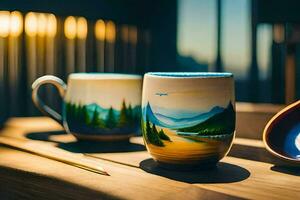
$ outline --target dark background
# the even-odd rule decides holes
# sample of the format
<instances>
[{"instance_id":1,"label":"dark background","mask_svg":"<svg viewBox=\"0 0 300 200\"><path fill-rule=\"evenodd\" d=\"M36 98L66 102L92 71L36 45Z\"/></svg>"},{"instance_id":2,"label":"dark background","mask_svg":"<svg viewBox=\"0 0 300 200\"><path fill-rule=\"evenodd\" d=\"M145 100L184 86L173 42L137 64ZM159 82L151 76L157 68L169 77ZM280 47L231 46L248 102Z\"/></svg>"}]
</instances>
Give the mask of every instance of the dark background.
<instances>
[{"instance_id":1,"label":"dark background","mask_svg":"<svg viewBox=\"0 0 300 200\"><path fill-rule=\"evenodd\" d=\"M214 38L216 42L215 50L216 55L213 63L200 63L193 58L181 55L178 51L178 23L181 19L179 15L180 7L186 1L166 0L100 0L96 1L90 0L83 1L75 0L1 0L0 5L0 10L15 11L20 11L25 19L27 12L52 13L57 17L57 33L55 37L55 62L52 73L66 81L67 76L66 63L67 40L63 28L67 16L85 17L88 22L88 32L86 40L86 66L85 71L90 72L108 72L107 66L101 71L97 67L96 39L92 31L96 20L101 19L106 21L111 20L116 24L116 39L114 45L114 72L143 74L149 71L226 71L221 47L223 38L223 17L222 12L224 4L224 0L215 0L215 10L216 32ZM247 69L246 78L240 78L236 75L236 95L237 101L274 103L279 104L291 103L300 96L299 81L299 42L300 2L295 0L259 0L248 0L249 4L250 22L249 30L250 34L250 63ZM19 38L19 50L18 57L19 61L16 70L11 70L11 66L6 61L0 72L1 96L1 121L10 116L28 116L41 114L33 106L31 101L30 74L35 78L48 73L35 73L28 64L28 43L26 34L24 31ZM260 78L259 66L257 56L257 29L262 24L269 24L272 28L269 64L269 76L264 79ZM133 44L122 41L121 36L123 25L135 27L137 31L137 42ZM46 101L58 109L62 106L59 98L52 98L58 93L50 87L41 92ZM278 40L275 36L279 28L283 33L282 39ZM3 56L8 60L9 53L5 52ZM4 38L5 42L9 45L9 38ZM110 57L109 52L105 52L105 57ZM110 45L106 40L105 49ZM200 26L202 24L194 24Z\"/></svg>"}]
</instances>

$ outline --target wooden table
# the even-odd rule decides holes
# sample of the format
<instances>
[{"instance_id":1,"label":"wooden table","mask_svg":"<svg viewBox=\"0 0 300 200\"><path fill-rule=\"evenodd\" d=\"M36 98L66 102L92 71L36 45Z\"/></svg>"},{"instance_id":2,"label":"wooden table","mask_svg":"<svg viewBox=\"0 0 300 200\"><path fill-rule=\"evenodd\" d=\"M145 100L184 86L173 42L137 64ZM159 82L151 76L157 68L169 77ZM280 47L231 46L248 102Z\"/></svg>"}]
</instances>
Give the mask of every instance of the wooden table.
<instances>
[{"instance_id":1,"label":"wooden table","mask_svg":"<svg viewBox=\"0 0 300 200\"><path fill-rule=\"evenodd\" d=\"M16 118L10 120L0 134L26 140L33 140L74 153L86 153L90 159L96 160L107 170L110 176L99 175L82 169L42 157L0 145L0 199L131 199L241 199L300 199L300 170L274 166L278 161L267 152L260 140L236 138L230 155L221 160L216 169L193 172L176 172L158 168L156 164L145 150L140 137L131 138L130 143L118 143L118 149L108 145L78 143L71 135L65 134L57 123L47 118Z\"/></svg>"}]
</instances>

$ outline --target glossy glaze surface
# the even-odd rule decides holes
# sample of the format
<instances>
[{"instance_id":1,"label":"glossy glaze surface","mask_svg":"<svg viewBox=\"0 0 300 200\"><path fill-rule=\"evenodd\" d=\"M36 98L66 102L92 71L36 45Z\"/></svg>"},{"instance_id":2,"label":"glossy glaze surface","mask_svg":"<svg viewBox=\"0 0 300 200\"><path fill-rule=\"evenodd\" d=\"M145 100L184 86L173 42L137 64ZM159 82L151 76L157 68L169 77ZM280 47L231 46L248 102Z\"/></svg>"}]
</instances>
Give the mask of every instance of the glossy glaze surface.
<instances>
[{"instance_id":1,"label":"glossy glaze surface","mask_svg":"<svg viewBox=\"0 0 300 200\"><path fill-rule=\"evenodd\" d=\"M266 126L264 131L263 138L265 144L267 148L267 150L279 158L283 160L287 161L287 164L297 165L300 166L300 100L288 106L275 115Z\"/></svg>"},{"instance_id":2,"label":"glossy glaze surface","mask_svg":"<svg viewBox=\"0 0 300 200\"><path fill-rule=\"evenodd\" d=\"M68 86L64 101L65 101L63 112L64 125L66 129L80 139L87 139L96 140L94 139L104 140L125 139L139 131L139 125L141 109L141 93L142 81L141 76L136 75L114 74L109 74L93 73L91 74L80 73L76 74L70 74L68 81Z\"/></svg>"},{"instance_id":3,"label":"glossy glaze surface","mask_svg":"<svg viewBox=\"0 0 300 200\"><path fill-rule=\"evenodd\" d=\"M210 74L192 73L150 73L145 75L143 88L142 111L142 130L147 149L156 161L164 165L183 165L188 168L191 166L198 166L213 165L226 155L230 148L235 134L235 112L234 83L232 74L220 74L214 73ZM192 76L188 78L187 74Z\"/></svg>"}]
</instances>

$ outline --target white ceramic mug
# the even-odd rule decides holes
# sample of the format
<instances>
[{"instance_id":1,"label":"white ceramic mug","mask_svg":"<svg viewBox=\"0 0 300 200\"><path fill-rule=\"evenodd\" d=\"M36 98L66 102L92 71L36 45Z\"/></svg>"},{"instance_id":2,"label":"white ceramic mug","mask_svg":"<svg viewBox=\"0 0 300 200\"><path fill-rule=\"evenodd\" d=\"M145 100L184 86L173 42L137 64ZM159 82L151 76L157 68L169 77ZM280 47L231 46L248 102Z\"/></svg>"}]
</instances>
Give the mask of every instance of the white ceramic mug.
<instances>
[{"instance_id":1,"label":"white ceramic mug","mask_svg":"<svg viewBox=\"0 0 300 200\"><path fill-rule=\"evenodd\" d=\"M74 73L69 76L67 85L59 78L50 75L44 76L36 80L32 85L32 99L37 108L46 115L51 117L62 124L67 132L71 133L79 139L84 140L118 140L127 139L139 130L141 97L142 77L138 75L117 74L95 73ZM63 99L63 113L60 115L41 101L38 96L38 88L44 84L53 84L58 90L60 95Z\"/></svg>"},{"instance_id":2,"label":"white ceramic mug","mask_svg":"<svg viewBox=\"0 0 300 200\"><path fill-rule=\"evenodd\" d=\"M147 149L156 161L163 166L187 169L191 167L201 167L206 168L214 165L227 154L232 144L235 132L235 106L234 83L233 75L229 73L148 73L144 76L142 104L142 130L144 139Z\"/></svg>"}]
</instances>

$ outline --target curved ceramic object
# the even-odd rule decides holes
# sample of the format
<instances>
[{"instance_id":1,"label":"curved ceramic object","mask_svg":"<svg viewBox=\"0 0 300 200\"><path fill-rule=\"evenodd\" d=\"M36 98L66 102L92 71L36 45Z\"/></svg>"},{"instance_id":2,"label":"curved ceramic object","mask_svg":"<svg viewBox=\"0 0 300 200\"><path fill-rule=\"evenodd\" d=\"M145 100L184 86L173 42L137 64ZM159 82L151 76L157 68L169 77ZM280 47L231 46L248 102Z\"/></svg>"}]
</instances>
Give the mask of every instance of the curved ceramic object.
<instances>
[{"instance_id":1,"label":"curved ceramic object","mask_svg":"<svg viewBox=\"0 0 300 200\"><path fill-rule=\"evenodd\" d=\"M142 104L142 130L144 139L147 149L155 160L163 166L187 169L194 167L206 168L216 164L222 158L227 154L232 144L235 133L235 109L234 86L233 74L229 73L147 73L144 77Z\"/></svg>"},{"instance_id":2,"label":"curved ceramic object","mask_svg":"<svg viewBox=\"0 0 300 200\"><path fill-rule=\"evenodd\" d=\"M298 101L286 107L275 115L267 124L263 132L263 140L267 150L278 158L284 161L289 165L300 166L300 101Z\"/></svg>"},{"instance_id":3,"label":"curved ceramic object","mask_svg":"<svg viewBox=\"0 0 300 200\"><path fill-rule=\"evenodd\" d=\"M44 76L36 80L32 85L32 98L35 105L45 114L51 117L63 125L67 132L71 133L79 139L84 140L123 140L128 138L139 130L139 122L140 116L142 77L138 75L116 74L94 73L76 73L69 76L67 85L60 79L54 76ZM38 96L38 90L42 84L53 84L58 90L64 101L63 106L63 111L62 116L43 103Z\"/></svg>"}]
</instances>

